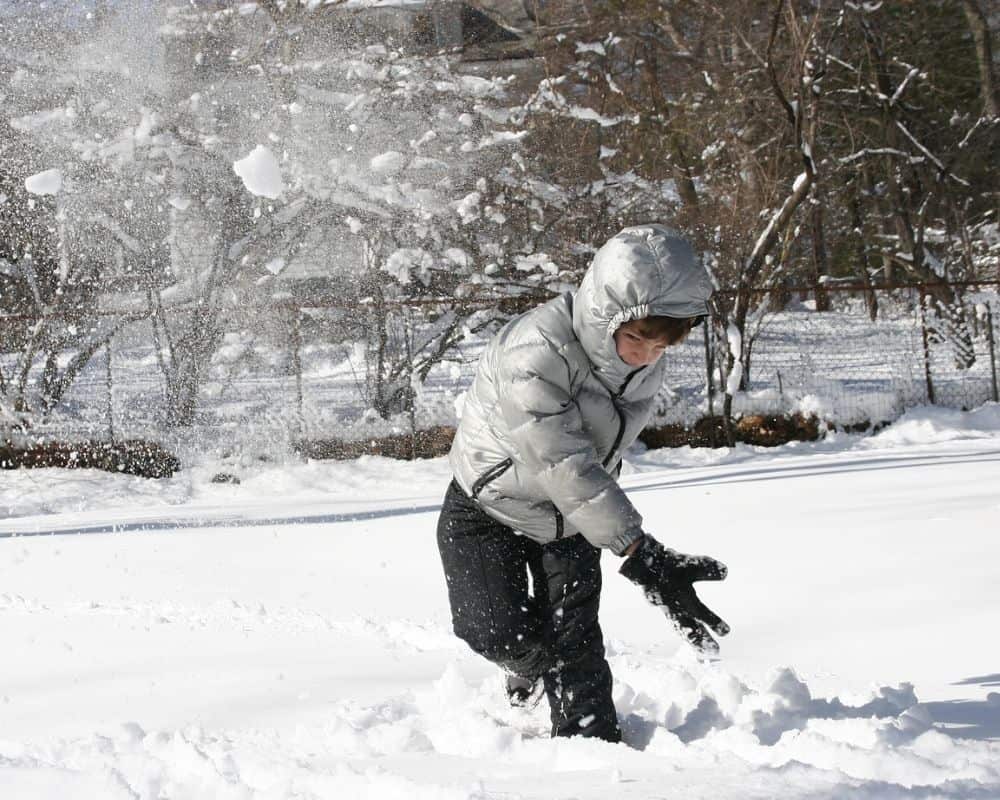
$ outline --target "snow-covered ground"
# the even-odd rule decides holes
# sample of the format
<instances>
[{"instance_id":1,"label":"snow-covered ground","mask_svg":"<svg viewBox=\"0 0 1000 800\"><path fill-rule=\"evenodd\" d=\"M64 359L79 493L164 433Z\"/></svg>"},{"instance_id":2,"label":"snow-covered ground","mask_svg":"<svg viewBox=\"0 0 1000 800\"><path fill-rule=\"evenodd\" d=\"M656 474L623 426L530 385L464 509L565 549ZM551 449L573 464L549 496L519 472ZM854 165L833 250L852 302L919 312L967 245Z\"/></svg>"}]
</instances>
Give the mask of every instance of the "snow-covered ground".
<instances>
[{"instance_id":1,"label":"snow-covered ground","mask_svg":"<svg viewBox=\"0 0 1000 800\"><path fill-rule=\"evenodd\" d=\"M990 798L1000 797L1000 649L996 631L1000 588L1000 405L968 413L919 408L874 437L842 436L770 450L665 450L633 453L624 482L653 532L676 549L714 554L730 565L730 579L701 593L734 627L717 663L698 663L607 557L603 620L626 744L549 740L544 708L516 712L504 707L496 672L452 637L434 534L437 507L449 475L444 459L407 464L372 458L343 463L200 463L162 482L88 471L34 470L0 474L0 798L476 798ZM209 482L220 469L239 474L240 485Z\"/></svg>"}]
</instances>

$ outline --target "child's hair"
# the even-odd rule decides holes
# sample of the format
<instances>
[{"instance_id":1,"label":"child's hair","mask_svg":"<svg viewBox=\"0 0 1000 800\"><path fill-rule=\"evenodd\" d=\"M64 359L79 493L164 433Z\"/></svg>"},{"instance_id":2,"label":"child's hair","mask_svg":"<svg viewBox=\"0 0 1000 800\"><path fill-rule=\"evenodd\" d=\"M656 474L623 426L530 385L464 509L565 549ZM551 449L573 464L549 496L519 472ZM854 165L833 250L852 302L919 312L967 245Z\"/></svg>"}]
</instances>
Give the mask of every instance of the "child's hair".
<instances>
[{"instance_id":1,"label":"child's hair","mask_svg":"<svg viewBox=\"0 0 1000 800\"><path fill-rule=\"evenodd\" d=\"M662 316L651 316L636 320L635 326L643 337L655 340L665 340L668 345L675 345L684 339L692 329L705 318L701 316L684 318L677 318Z\"/></svg>"}]
</instances>

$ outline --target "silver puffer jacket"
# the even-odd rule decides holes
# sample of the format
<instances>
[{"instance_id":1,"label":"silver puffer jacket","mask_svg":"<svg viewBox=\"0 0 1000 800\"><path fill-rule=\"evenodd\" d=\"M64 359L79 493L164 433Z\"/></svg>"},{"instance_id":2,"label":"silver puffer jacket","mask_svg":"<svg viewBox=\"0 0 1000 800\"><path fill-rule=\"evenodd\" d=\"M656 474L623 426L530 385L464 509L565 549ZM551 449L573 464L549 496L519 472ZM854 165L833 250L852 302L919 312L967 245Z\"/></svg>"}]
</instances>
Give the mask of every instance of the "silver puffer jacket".
<instances>
[{"instance_id":1,"label":"silver puffer jacket","mask_svg":"<svg viewBox=\"0 0 1000 800\"><path fill-rule=\"evenodd\" d=\"M642 518L617 483L622 452L632 444L649 419L669 353L653 365L635 370L619 358L612 334L626 321L657 315L681 318L706 314L712 285L689 244L661 225L627 228L604 245L597 253L576 294L564 294L512 320L491 340L480 360L475 380L467 395L449 460L459 486L491 516L513 529L541 543L580 532L593 544L619 554L642 534Z\"/></svg>"}]
</instances>

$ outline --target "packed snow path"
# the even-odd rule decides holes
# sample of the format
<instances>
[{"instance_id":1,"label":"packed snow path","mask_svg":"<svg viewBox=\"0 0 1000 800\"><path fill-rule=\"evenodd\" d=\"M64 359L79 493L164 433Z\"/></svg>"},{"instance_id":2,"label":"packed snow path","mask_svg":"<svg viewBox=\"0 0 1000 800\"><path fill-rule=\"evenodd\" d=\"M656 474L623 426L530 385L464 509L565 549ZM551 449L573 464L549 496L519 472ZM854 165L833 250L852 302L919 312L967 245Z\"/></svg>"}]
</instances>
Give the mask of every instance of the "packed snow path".
<instances>
[{"instance_id":1,"label":"packed snow path","mask_svg":"<svg viewBox=\"0 0 1000 800\"><path fill-rule=\"evenodd\" d=\"M0 474L0 612L0 798L477 798L768 798L773 797L1000 798L1000 645L995 633L1000 583L1000 409L993 405L972 415L918 411L880 435L760 451L660 451L636 454L625 482L652 532L677 549L715 554L731 566L728 580L701 593L734 627L716 664L699 664L607 558L603 621L627 745L547 739L546 710L511 712L501 698L497 673L452 638L434 539L436 508L448 477L444 460L404 465L377 459L245 470L240 486L209 484L214 464L197 467L161 483L99 473L44 470Z\"/></svg>"}]
</instances>

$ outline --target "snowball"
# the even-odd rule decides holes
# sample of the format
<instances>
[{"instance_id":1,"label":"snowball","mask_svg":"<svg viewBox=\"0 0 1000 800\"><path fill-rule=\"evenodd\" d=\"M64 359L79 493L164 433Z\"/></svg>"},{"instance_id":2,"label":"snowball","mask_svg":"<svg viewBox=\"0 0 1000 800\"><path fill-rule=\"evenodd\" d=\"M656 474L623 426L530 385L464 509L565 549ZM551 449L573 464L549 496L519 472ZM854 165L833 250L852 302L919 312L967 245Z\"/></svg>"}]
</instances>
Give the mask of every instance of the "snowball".
<instances>
[{"instance_id":1,"label":"snowball","mask_svg":"<svg viewBox=\"0 0 1000 800\"><path fill-rule=\"evenodd\" d=\"M247 190L253 194L271 199L277 199L285 189L278 160L268 148L259 145L244 158L233 163L234 171L242 180Z\"/></svg>"},{"instance_id":2,"label":"snowball","mask_svg":"<svg viewBox=\"0 0 1000 800\"><path fill-rule=\"evenodd\" d=\"M49 169L31 176L25 180L25 187L29 193L37 195L53 195L58 193L62 188L63 181L60 169Z\"/></svg>"}]
</instances>

